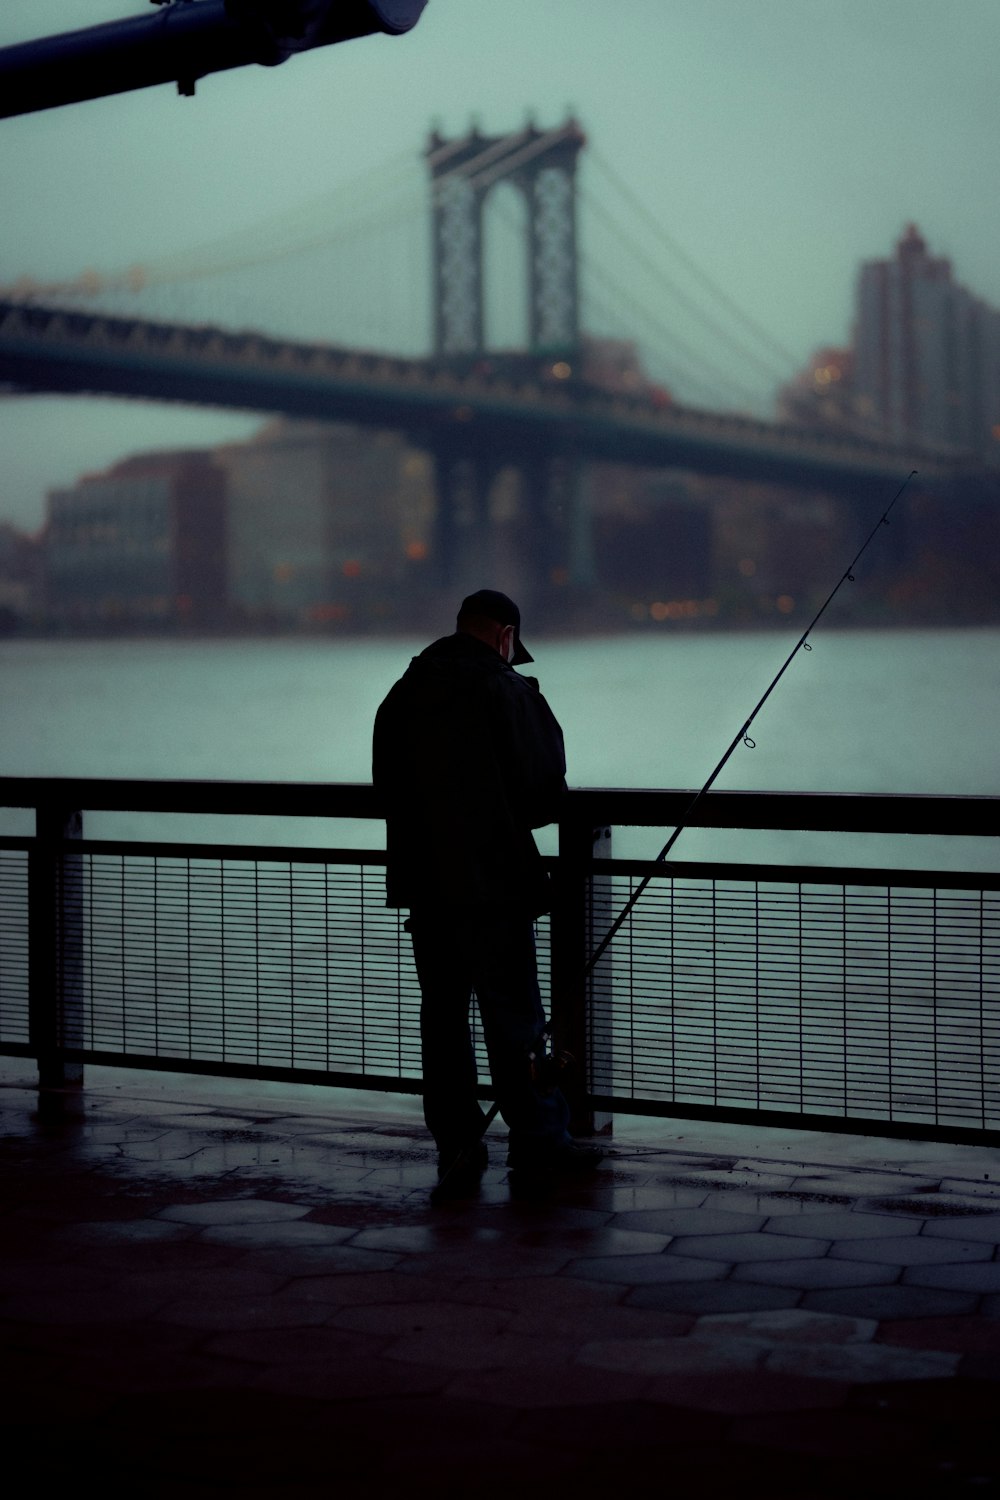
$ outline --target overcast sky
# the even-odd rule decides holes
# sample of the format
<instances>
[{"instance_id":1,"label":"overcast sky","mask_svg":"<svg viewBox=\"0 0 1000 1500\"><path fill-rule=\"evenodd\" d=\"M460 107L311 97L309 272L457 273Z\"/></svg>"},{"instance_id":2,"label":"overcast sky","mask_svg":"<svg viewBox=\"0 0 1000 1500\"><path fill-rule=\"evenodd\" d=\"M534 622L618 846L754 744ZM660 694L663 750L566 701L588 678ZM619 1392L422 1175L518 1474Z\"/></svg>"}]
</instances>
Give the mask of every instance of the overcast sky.
<instances>
[{"instance_id":1,"label":"overcast sky","mask_svg":"<svg viewBox=\"0 0 1000 1500\"><path fill-rule=\"evenodd\" d=\"M412 156L414 187L421 190L421 151L434 121L447 133L463 132L474 115L487 133L516 129L530 111L542 126L557 124L572 108L599 159L613 168L622 196L588 165L581 181L612 217L629 201L658 223L683 255L799 364L817 346L849 339L855 273L860 260L888 254L907 222L917 221L934 252L952 256L958 280L1000 307L1000 139L996 60L1000 53L1000 0L430 0L417 28L403 38L370 38L314 52L274 69L249 68L204 79L192 100L165 86L0 122L0 286L26 275L45 282L167 259L239 231L252 243L262 221L319 224L324 200L358 203L358 179ZM0 401L0 516L32 529L43 521L45 490L144 447L211 442L248 433L257 423L250 417L121 403L10 398ZM0 46L147 11L142 0L2 0ZM774 389L759 370L736 371L764 408ZM680 269L650 227L646 254ZM666 293L653 315L669 328L673 316Z\"/></svg>"}]
</instances>

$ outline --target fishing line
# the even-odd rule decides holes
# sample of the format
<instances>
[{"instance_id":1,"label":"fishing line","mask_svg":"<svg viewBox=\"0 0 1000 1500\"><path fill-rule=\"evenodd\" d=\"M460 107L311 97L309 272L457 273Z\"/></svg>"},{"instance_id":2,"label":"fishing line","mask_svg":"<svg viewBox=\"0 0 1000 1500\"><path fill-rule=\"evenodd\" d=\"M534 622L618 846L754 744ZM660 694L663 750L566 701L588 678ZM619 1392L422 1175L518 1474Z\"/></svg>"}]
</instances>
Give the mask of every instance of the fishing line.
<instances>
[{"instance_id":1,"label":"fishing line","mask_svg":"<svg viewBox=\"0 0 1000 1500\"><path fill-rule=\"evenodd\" d=\"M889 524L889 514L918 470L912 470L903 481L844 573L824 601L800 637L702 787L692 798L679 822L653 862L655 866L665 861L690 820L693 811L711 788L739 745L755 748L755 742L748 731L800 649L811 650L808 638L845 582L855 582L854 569L881 527ZM583 978L589 976L629 916L653 878L654 871L649 871L641 880L606 935L587 961Z\"/></svg>"},{"instance_id":2,"label":"fishing line","mask_svg":"<svg viewBox=\"0 0 1000 1500\"><path fill-rule=\"evenodd\" d=\"M756 748L749 731L756 718L799 651L812 649L808 642L809 637L844 583L855 581L854 570L881 526L888 525L890 512L918 471L913 469L903 481L844 573L821 605L701 788L692 798L679 822L653 862L654 866L665 862L698 804L711 788L739 745ZM451 1196L451 1188L460 1169L471 1164L478 1144L499 1112L499 1101L495 1099L484 1116L478 1134L457 1155L444 1172L431 1194L431 1201L438 1204ZM587 979L628 918L652 879L654 871L650 870L642 879L603 939L587 961L582 978ZM562 1057L547 1058L546 1047L551 1035L547 1032L540 1043L540 1059L554 1066L561 1063ZM540 1061L532 1055L532 1066Z\"/></svg>"}]
</instances>

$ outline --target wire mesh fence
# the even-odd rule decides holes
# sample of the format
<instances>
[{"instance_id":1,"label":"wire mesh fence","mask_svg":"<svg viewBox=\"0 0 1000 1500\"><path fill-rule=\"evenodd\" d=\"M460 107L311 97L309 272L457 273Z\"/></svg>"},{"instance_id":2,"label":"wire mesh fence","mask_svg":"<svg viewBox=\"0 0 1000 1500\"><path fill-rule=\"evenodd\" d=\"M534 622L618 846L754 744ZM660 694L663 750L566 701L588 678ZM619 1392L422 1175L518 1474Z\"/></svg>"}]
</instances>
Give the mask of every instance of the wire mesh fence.
<instances>
[{"instance_id":1,"label":"wire mesh fence","mask_svg":"<svg viewBox=\"0 0 1000 1500\"><path fill-rule=\"evenodd\" d=\"M416 1081L419 1077L419 994L400 913L385 908L383 868L351 854L310 857L307 851L200 855L196 851L87 850L64 861L60 955L64 1035L86 1050L128 1058L143 1056L177 1060Z\"/></svg>"},{"instance_id":2,"label":"wire mesh fence","mask_svg":"<svg viewBox=\"0 0 1000 1500\"><path fill-rule=\"evenodd\" d=\"M29 928L28 851L26 847L16 847L6 842L0 849L0 1046L7 1050L26 1047L29 1041Z\"/></svg>"},{"instance_id":3,"label":"wire mesh fence","mask_svg":"<svg viewBox=\"0 0 1000 1500\"><path fill-rule=\"evenodd\" d=\"M734 1118L953 1139L1000 1139L1000 875L628 861L611 858L607 826L589 838L595 801L651 826L672 793L570 793L577 816L561 833L560 854L549 861L557 900L535 931L541 987L573 1034L575 1109ZM385 906L383 850L84 840L70 807L97 793L103 805L242 813L270 797L275 809L314 805L311 788L109 783L59 789L34 838L0 837L0 1053L55 1063L97 1063L419 1092L421 1086L420 997L404 915ZM913 832L973 824L997 834L996 799L874 799L722 794L739 823L828 826ZM584 985L587 960L640 883L646 888ZM336 815L376 816L368 788L340 788ZM474 1027L481 1081L488 1096L489 1070L481 1037Z\"/></svg>"},{"instance_id":4,"label":"wire mesh fence","mask_svg":"<svg viewBox=\"0 0 1000 1500\"><path fill-rule=\"evenodd\" d=\"M901 873L899 885L861 883L863 875L805 883L755 878L678 878L660 870L594 974L591 1019L591 1090L596 1096L683 1108L684 1104L883 1121L996 1129L1000 1124L1000 890L944 887ZM601 874L599 905L611 914L622 908L642 874Z\"/></svg>"},{"instance_id":5,"label":"wire mesh fence","mask_svg":"<svg viewBox=\"0 0 1000 1500\"><path fill-rule=\"evenodd\" d=\"M335 1077L338 1082L418 1088L421 1076L418 985L403 913L385 907L384 858L351 852L215 850L86 844L64 854L59 865L56 963L60 1036L72 1055L126 1065L158 1060L164 1070L190 1063L269 1074ZM5 851L0 867L0 1046L29 1040L29 998L27 853ZM537 931L540 982L547 993L550 969L547 919ZM482 1078L490 1077L481 1031L474 1016L473 1032Z\"/></svg>"}]
</instances>

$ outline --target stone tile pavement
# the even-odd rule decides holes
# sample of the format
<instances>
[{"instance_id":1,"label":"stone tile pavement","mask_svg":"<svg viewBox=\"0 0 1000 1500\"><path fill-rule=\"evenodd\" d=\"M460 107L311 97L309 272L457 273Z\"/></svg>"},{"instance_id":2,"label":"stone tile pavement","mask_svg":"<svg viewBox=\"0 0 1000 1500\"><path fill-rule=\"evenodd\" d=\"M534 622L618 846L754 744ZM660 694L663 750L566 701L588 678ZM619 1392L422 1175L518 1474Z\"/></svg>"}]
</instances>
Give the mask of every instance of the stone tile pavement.
<instances>
[{"instance_id":1,"label":"stone tile pavement","mask_svg":"<svg viewBox=\"0 0 1000 1500\"><path fill-rule=\"evenodd\" d=\"M766 1489L783 1496L987 1495L1000 1488L1000 1166L993 1151L686 1124L620 1120L599 1177L536 1202L511 1197L499 1132L478 1200L431 1208L434 1160L412 1102L94 1071L79 1103L61 1117L41 1118L29 1077L9 1068L0 1084L0 1318L3 1324L2 1417L8 1473L20 1456L36 1483L99 1482L102 1494L191 1495L609 1495L642 1483L702 1497Z\"/></svg>"}]
</instances>

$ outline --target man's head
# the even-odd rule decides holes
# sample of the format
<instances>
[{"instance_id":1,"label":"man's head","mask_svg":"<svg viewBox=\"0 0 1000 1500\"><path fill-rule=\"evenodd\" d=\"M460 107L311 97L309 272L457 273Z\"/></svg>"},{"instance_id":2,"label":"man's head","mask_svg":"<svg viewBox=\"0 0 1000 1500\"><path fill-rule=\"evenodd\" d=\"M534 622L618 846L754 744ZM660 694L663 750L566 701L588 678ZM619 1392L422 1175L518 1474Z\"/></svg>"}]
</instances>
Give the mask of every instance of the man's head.
<instances>
[{"instance_id":1,"label":"man's head","mask_svg":"<svg viewBox=\"0 0 1000 1500\"><path fill-rule=\"evenodd\" d=\"M458 614L457 627L459 632L471 634L494 648L513 666L531 662L533 658L524 647L520 638L520 613L518 607L508 596L495 590L483 589L469 596L463 601Z\"/></svg>"}]
</instances>

